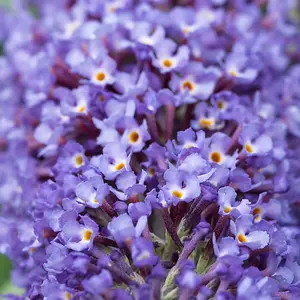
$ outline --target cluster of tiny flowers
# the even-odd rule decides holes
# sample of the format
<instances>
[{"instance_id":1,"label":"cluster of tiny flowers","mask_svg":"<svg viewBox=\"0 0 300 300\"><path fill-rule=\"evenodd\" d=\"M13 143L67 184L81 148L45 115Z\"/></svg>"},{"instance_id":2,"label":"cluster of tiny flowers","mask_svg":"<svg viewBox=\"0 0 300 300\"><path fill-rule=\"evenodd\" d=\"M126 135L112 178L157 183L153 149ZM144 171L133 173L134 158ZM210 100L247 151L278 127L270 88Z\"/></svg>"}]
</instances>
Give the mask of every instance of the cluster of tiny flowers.
<instances>
[{"instance_id":1,"label":"cluster of tiny flowers","mask_svg":"<svg viewBox=\"0 0 300 300\"><path fill-rule=\"evenodd\" d=\"M197 299L279 300L300 299L300 124L300 46L299 13L296 0L31 0L15 1L13 9L0 10L0 188L0 252L9 256L13 263L12 281L24 289L24 296L6 295L7 299L59 300L80 299L148 300Z\"/></svg>"}]
</instances>

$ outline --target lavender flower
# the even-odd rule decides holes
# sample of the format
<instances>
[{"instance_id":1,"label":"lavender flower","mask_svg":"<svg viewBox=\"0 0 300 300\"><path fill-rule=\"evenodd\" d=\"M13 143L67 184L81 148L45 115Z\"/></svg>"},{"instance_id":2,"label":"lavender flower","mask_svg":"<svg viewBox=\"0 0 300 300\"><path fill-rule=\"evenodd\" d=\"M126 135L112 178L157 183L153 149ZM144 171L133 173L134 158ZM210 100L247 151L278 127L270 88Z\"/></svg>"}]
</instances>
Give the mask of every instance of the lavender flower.
<instances>
[{"instance_id":1,"label":"lavender flower","mask_svg":"<svg viewBox=\"0 0 300 300\"><path fill-rule=\"evenodd\" d=\"M296 15L296 1L171 0L103 0L75 1L63 0L43 1L13 1L14 9L0 12L0 180L0 251L13 261L12 281L24 289L22 297L3 295L9 299L191 299L299 299L300 261L299 191L300 78L299 19Z\"/></svg>"}]
</instances>

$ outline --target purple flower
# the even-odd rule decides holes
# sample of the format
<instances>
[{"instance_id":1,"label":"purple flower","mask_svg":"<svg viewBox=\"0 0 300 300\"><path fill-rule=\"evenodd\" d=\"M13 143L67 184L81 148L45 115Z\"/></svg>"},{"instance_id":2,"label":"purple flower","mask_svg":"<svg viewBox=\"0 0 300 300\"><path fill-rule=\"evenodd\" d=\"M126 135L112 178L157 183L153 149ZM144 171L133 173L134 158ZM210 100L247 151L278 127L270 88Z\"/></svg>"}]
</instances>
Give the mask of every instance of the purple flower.
<instances>
[{"instance_id":1,"label":"purple flower","mask_svg":"<svg viewBox=\"0 0 300 300\"><path fill-rule=\"evenodd\" d=\"M264 202L263 200L266 193L262 193L261 195L260 193L258 200L252 208L252 214L253 214L255 218L254 219L255 222L260 222L262 219L267 218L271 218L277 220L281 220L279 219L283 218L283 214L282 210L284 209L280 203L277 199L271 199L267 202Z\"/></svg>"},{"instance_id":2,"label":"purple flower","mask_svg":"<svg viewBox=\"0 0 300 300\"><path fill-rule=\"evenodd\" d=\"M249 125L245 126L239 140L240 144L243 145L244 149L244 153L251 156L252 155L262 155L267 153L271 151L272 149L273 143L272 145L272 140L268 135L261 133L258 127L254 124Z\"/></svg>"},{"instance_id":3,"label":"purple flower","mask_svg":"<svg viewBox=\"0 0 300 300\"><path fill-rule=\"evenodd\" d=\"M218 277L220 277L221 280L226 281L229 283L234 282L232 283L239 281L243 273L242 262L242 260L235 256L231 256L227 255L229 256L224 256L218 259L217 263L216 268L214 271Z\"/></svg>"},{"instance_id":4,"label":"purple flower","mask_svg":"<svg viewBox=\"0 0 300 300\"><path fill-rule=\"evenodd\" d=\"M138 267L153 266L157 263L157 258L154 254L154 250L152 242L143 238L137 238L133 240L131 247L131 253L134 264L134 265Z\"/></svg>"},{"instance_id":5,"label":"purple flower","mask_svg":"<svg viewBox=\"0 0 300 300\"><path fill-rule=\"evenodd\" d=\"M207 100L212 93L221 74L220 70L214 67L204 68L202 64L198 63L194 63L188 65L180 71L180 77L174 73L170 82L170 87L175 93L179 93L185 99L183 103L193 103L197 101L197 99L203 100Z\"/></svg>"},{"instance_id":6,"label":"purple flower","mask_svg":"<svg viewBox=\"0 0 300 300\"><path fill-rule=\"evenodd\" d=\"M68 251L68 250L64 245L57 243L53 243L48 247L47 252L47 261L44 265L44 268L48 271L52 273L62 273L63 271L66 267L65 263L64 263L67 257Z\"/></svg>"},{"instance_id":7,"label":"purple flower","mask_svg":"<svg viewBox=\"0 0 300 300\"><path fill-rule=\"evenodd\" d=\"M114 179L118 175L125 171L125 170L129 171L130 167L129 163L130 161L131 155L127 155L126 148L123 144L119 143L110 143L105 146L103 150L103 154L91 161L91 163L95 165L102 173L106 179Z\"/></svg>"},{"instance_id":8,"label":"purple flower","mask_svg":"<svg viewBox=\"0 0 300 300\"><path fill-rule=\"evenodd\" d=\"M236 201L236 197L237 195L233 188L229 187L223 187L219 189L218 194L219 195L218 202L220 206L219 208L219 212L221 215L225 215L230 214L235 217L246 214L249 214L251 209L250 205L250 201L246 199L243 199L239 202Z\"/></svg>"},{"instance_id":9,"label":"purple flower","mask_svg":"<svg viewBox=\"0 0 300 300\"><path fill-rule=\"evenodd\" d=\"M237 242L234 238L230 237L223 237L220 241L218 245L215 234L213 236L213 242L214 254L219 258L227 256L236 256L242 259L243 260L247 259L249 256L247 252L243 253L242 249L239 248Z\"/></svg>"},{"instance_id":10,"label":"purple flower","mask_svg":"<svg viewBox=\"0 0 300 300\"><path fill-rule=\"evenodd\" d=\"M124 72L118 72L116 75L116 81L114 85L114 88L123 96L119 96L121 101L122 99L126 100L129 98L134 98L144 94L147 89L148 84L149 86L148 78L145 72L141 73L139 73L137 69L135 72L129 74Z\"/></svg>"},{"instance_id":11,"label":"purple flower","mask_svg":"<svg viewBox=\"0 0 300 300\"><path fill-rule=\"evenodd\" d=\"M102 270L100 274L96 275L82 281L83 287L84 287L86 291L95 296L97 296L107 289L109 289L113 284L113 280L111 275L109 271L105 270Z\"/></svg>"},{"instance_id":12,"label":"purple flower","mask_svg":"<svg viewBox=\"0 0 300 300\"><path fill-rule=\"evenodd\" d=\"M203 131L199 131L195 132L193 129L189 128L187 130L178 132L177 137L178 144L177 142L176 144L174 140L173 143L177 153L175 154L179 154L182 150L187 149L194 148L192 147L198 148L201 150L204 144L205 137L205 133Z\"/></svg>"},{"instance_id":13,"label":"purple flower","mask_svg":"<svg viewBox=\"0 0 300 300\"><path fill-rule=\"evenodd\" d=\"M223 128L224 124L220 119L219 116L220 113L212 107L209 107L207 103L200 102L202 103L198 103L195 109L195 120L192 120L191 124L192 128L197 130L200 129L215 130Z\"/></svg>"},{"instance_id":14,"label":"purple flower","mask_svg":"<svg viewBox=\"0 0 300 300\"><path fill-rule=\"evenodd\" d=\"M152 47L165 38L165 32L164 27L160 26L154 27L154 29L152 24L147 22L139 22L136 27L134 27L131 33L132 37L133 40L141 44Z\"/></svg>"},{"instance_id":15,"label":"purple flower","mask_svg":"<svg viewBox=\"0 0 300 300\"><path fill-rule=\"evenodd\" d=\"M178 170L181 171L191 174L199 175L198 176L199 182L200 182L207 180L202 178L207 174L209 174L208 177L209 178L212 172L210 165L199 153L195 153L191 152L191 154L187 153L185 153L190 155L185 156L184 156L179 160L178 161Z\"/></svg>"},{"instance_id":16,"label":"purple flower","mask_svg":"<svg viewBox=\"0 0 300 300\"><path fill-rule=\"evenodd\" d=\"M94 208L100 207L102 204L102 202L109 193L109 189L108 185L104 183L100 175L96 177L92 177L90 180L82 182L78 185L76 187L76 196L78 197L77 201L85 203L88 206Z\"/></svg>"},{"instance_id":17,"label":"purple flower","mask_svg":"<svg viewBox=\"0 0 300 300\"><path fill-rule=\"evenodd\" d=\"M225 167L219 167L212 175L209 179L209 181L213 186L218 187L224 186L228 180L229 176L229 169Z\"/></svg>"},{"instance_id":18,"label":"purple flower","mask_svg":"<svg viewBox=\"0 0 300 300\"><path fill-rule=\"evenodd\" d=\"M299 246L300 234L299 203L300 71L299 62L300 54L298 21L295 14L297 1L161 0L143 0L75 1L71 0L33 1L12 1L10 11L0 10L0 208L0 252L11 259L13 267L11 277L13 282L24 289L23 299L199 299L300 299Z\"/></svg>"},{"instance_id":19,"label":"purple flower","mask_svg":"<svg viewBox=\"0 0 300 300\"><path fill-rule=\"evenodd\" d=\"M139 194L143 194L146 188L144 184L147 174L145 171L141 171L140 178L137 183L137 178L133 172L124 171L124 172L117 177L116 181L116 185L118 189L122 191L123 192L121 192L116 189L112 187L110 187L110 191L114 193L118 198L119 200L126 201L128 198L139 195Z\"/></svg>"},{"instance_id":20,"label":"purple flower","mask_svg":"<svg viewBox=\"0 0 300 300\"><path fill-rule=\"evenodd\" d=\"M69 288L64 284L59 284L56 280L52 279L53 280L46 280L42 283L41 287L43 294L46 297L52 300L61 299L71 299L73 294L74 294L74 290Z\"/></svg>"},{"instance_id":21,"label":"purple flower","mask_svg":"<svg viewBox=\"0 0 300 300\"><path fill-rule=\"evenodd\" d=\"M217 132L211 138L206 141L207 142L205 147L203 151L205 155L206 158L214 165L221 165L230 168L234 167L236 162L237 154L238 153L234 153L232 156L227 154L227 152L231 144L232 143L231 138L224 134L223 133Z\"/></svg>"},{"instance_id":22,"label":"purple flower","mask_svg":"<svg viewBox=\"0 0 300 300\"><path fill-rule=\"evenodd\" d=\"M128 243L135 237L139 237L142 233L147 223L147 217L143 216L139 218L136 225L133 224L132 220L128 214L123 214L121 215L113 218L111 222L108 225L108 229L110 233L118 244L121 245Z\"/></svg>"},{"instance_id":23,"label":"purple flower","mask_svg":"<svg viewBox=\"0 0 300 300\"><path fill-rule=\"evenodd\" d=\"M273 297L278 290L278 284L274 279L266 277L264 277L257 271L258 274L252 274L250 273L247 277L247 273L240 282L238 286L237 295L238 293L238 299L247 299L248 297L259 298L273 298Z\"/></svg>"},{"instance_id":24,"label":"purple flower","mask_svg":"<svg viewBox=\"0 0 300 300\"><path fill-rule=\"evenodd\" d=\"M93 240L97 235L99 230L97 224L87 216L81 217L82 224L73 219L67 220L60 234L61 238L65 243L67 248L77 251L81 251L85 249L89 249L90 250L93 246Z\"/></svg>"},{"instance_id":25,"label":"purple flower","mask_svg":"<svg viewBox=\"0 0 300 300\"><path fill-rule=\"evenodd\" d=\"M198 179L195 175L189 174L183 171L177 170L175 167L171 166L164 174L164 176L166 183L162 188L166 202L176 204L181 201L189 202L199 196L201 191L200 187L200 183Z\"/></svg>"},{"instance_id":26,"label":"purple flower","mask_svg":"<svg viewBox=\"0 0 300 300\"><path fill-rule=\"evenodd\" d=\"M144 202L130 203L128 206L128 213L133 220L133 221L137 221L141 216L150 216L152 211L151 206L151 199L155 199L156 201L156 194L155 190L151 190L147 195L144 200Z\"/></svg>"},{"instance_id":27,"label":"purple flower","mask_svg":"<svg viewBox=\"0 0 300 300\"><path fill-rule=\"evenodd\" d=\"M139 125L133 123L128 126L126 130L125 130L121 139L122 143L125 145L127 145L132 152L137 152L141 151L144 146L146 141L150 140L150 136L147 129L147 125L144 121L141 126L137 126Z\"/></svg>"},{"instance_id":28,"label":"purple flower","mask_svg":"<svg viewBox=\"0 0 300 300\"><path fill-rule=\"evenodd\" d=\"M221 92L213 95L211 99L211 101L215 109L219 110L219 114L221 118L226 119L234 119L236 118L235 113L236 106L240 105L239 104L239 100L238 96L231 92L227 91L223 91Z\"/></svg>"},{"instance_id":29,"label":"purple flower","mask_svg":"<svg viewBox=\"0 0 300 300\"><path fill-rule=\"evenodd\" d=\"M57 170L55 171L73 172L77 172L83 168L87 163L87 159L84 154L84 149L80 144L73 142L69 142L69 143L65 145L62 151L62 153L53 169Z\"/></svg>"},{"instance_id":30,"label":"purple flower","mask_svg":"<svg viewBox=\"0 0 300 300\"><path fill-rule=\"evenodd\" d=\"M177 276L178 285L182 288L193 290L200 284L201 280L201 276L196 273L192 270L188 269L184 269L178 277Z\"/></svg>"},{"instance_id":31,"label":"purple flower","mask_svg":"<svg viewBox=\"0 0 300 300\"><path fill-rule=\"evenodd\" d=\"M237 241L239 245L243 245L247 246L252 249L259 249L263 248L268 245L270 241L270 237L268 232L264 230L254 230L256 229L253 225L253 216L249 214L244 214L246 215L241 215L234 223L231 219L230 226L231 232L234 234Z\"/></svg>"},{"instance_id":32,"label":"purple flower","mask_svg":"<svg viewBox=\"0 0 300 300\"><path fill-rule=\"evenodd\" d=\"M258 75L261 68L261 66L259 60L255 57L249 57L246 53L238 52L237 51L228 55L226 60L225 63L225 70L228 76L232 78L236 79L240 82L250 83L254 81Z\"/></svg>"},{"instance_id":33,"label":"purple flower","mask_svg":"<svg viewBox=\"0 0 300 300\"><path fill-rule=\"evenodd\" d=\"M300 136L300 109L298 106L294 105L291 105L287 108L286 113L286 119L289 129L291 132L293 134L298 137Z\"/></svg>"},{"instance_id":34,"label":"purple flower","mask_svg":"<svg viewBox=\"0 0 300 300\"><path fill-rule=\"evenodd\" d=\"M96 86L102 87L113 84L115 81L116 62L106 54L102 54L94 59L88 58L81 64L73 69L78 73L86 78L87 82L92 84Z\"/></svg>"},{"instance_id":35,"label":"purple flower","mask_svg":"<svg viewBox=\"0 0 300 300\"><path fill-rule=\"evenodd\" d=\"M161 41L154 46L155 56L153 54L152 61L154 66L158 68L162 73L166 73L171 71L180 69L187 64L189 57L189 50L187 46L181 46L177 49L176 43L169 39L166 39ZM178 53L175 54L176 48Z\"/></svg>"},{"instance_id":36,"label":"purple flower","mask_svg":"<svg viewBox=\"0 0 300 300\"><path fill-rule=\"evenodd\" d=\"M89 109L90 93L88 86L82 86L70 92L70 91L66 89L67 90L56 90L55 93L60 100L61 98L61 111L63 115L68 116L72 116L85 115L89 113Z\"/></svg>"},{"instance_id":37,"label":"purple flower","mask_svg":"<svg viewBox=\"0 0 300 300\"><path fill-rule=\"evenodd\" d=\"M232 170L230 176L231 181L231 185L237 189L237 188L243 192L245 192L251 189L252 185L252 182L250 177L243 169L239 168L236 168Z\"/></svg>"}]
</instances>

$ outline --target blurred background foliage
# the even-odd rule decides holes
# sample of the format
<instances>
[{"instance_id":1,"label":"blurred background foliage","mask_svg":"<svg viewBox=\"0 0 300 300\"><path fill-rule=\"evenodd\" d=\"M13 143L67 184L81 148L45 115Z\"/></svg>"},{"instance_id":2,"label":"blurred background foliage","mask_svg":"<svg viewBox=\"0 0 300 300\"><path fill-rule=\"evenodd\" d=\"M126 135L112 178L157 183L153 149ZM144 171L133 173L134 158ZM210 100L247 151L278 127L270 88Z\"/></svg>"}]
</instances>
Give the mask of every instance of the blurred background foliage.
<instances>
[{"instance_id":1,"label":"blurred background foliage","mask_svg":"<svg viewBox=\"0 0 300 300\"><path fill-rule=\"evenodd\" d=\"M12 1L10 0L0 0L0 6L4 6L9 7L10 2Z\"/></svg>"},{"instance_id":2,"label":"blurred background foliage","mask_svg":"<svg viewBox=\"0 0 300 300\"><path fill-rule=\"evenodd\" d=\"M10 278L11 267L12 267L11 263L7 257L1 254L0 255L0 300L1 298L1 294L11 294L20 295L22 294L22 290L18 288L11 283ZM10 4L10 0L0 0L0 7L2 7L9 8Z\"/></svg>"},{"instance_id":3,"label":"blurred background foliage","mask_svg":"<svg viewBox=\"0 0 300 300\"><path fill-rule=\"evenodd\" d=\"M11 283L10 279L11 263L7 257L1 254L0 255L0 295L3 294L7 294L9 293L21 295L21 290L16 287ZM0 7L9 7L10 0L0 0ZM1 300L1 295L0 298Z\"/></svg>"},{"instance_id":4,"label":"blurred background foliage","mask_svg":"<svg viewBox=\"0 0 300 300\"><path fill-rule=\"evenodd\" d=\"M13 285L10 280L11 263L10 262L6 256L0 254L0 295L3 294L11 294L20 295L22 294L22 290ZM1 300L1 295L0 298Z\"/></svg>"}]
</instances>

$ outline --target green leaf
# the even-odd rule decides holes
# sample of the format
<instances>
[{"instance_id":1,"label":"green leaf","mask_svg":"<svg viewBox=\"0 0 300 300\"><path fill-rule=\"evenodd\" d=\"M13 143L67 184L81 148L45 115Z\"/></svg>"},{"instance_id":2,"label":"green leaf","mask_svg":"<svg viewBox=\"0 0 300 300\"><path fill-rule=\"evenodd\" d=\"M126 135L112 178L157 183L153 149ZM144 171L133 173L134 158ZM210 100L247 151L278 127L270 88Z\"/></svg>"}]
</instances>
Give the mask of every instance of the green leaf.
<instances>
[{"instance_id":1,"label":"green leaf","mask_svg":"<svg viewBox=\"0 0 300 300\"><path fill-rule=\"evenodd\" d=\"M20 288L19 288L14 285L9 281L8 281L4 283L0 289L0 295L9 294L11 294L21 296L24 292L24 290Z\"/></svg>"},{"instance_id":2,"label":"green leaf","mask_svg":"<svg viewBox=\"0 0 300 300\"><path fill-rule=\"evenodd\" d=\"M0 255L0 289L5 282L9 280L10 276L11 264L8 258L5 256L1 254Z\"/></svg>"},{"instance_id":3,"label":"green leaf","mask_svg":"<svg viewBox=\"0 0 300 300\"><path fill-rule=\"evenodd\" d=\"M11 263L7 257L1 254L0 255L0 295L2 294L9 294L22 295L23 291L23 290L13 285L10 280L10 272L12 267Z\"/></svg>"},{"instance_id":4,"label":"green leaf","mask_svg":"<svg viewBox=\"0 0 300 300\"><path fill-rule=\"evenodd\" d=\"M3 43L0 42L0 56L3 56L4 54L4 48Z\"/></svg>"},{"instance_id":5,"label":"green leaf","mask_svg":"<svg viewBox=\"0 0 300 300\"><path fill-rule=\"evenodd\" d=\"M2 6L3 7L10 8L11 4L10 6L10 0L0 0L0 8Z\"/></svg>"},{"instance_id":6,"label":"green leaf","mask_svg":"<svg viewBox=\"0 0 300 300\"><path fill-rule=\"evenodd\" d=\"M30 5L28 9L29 9L29 11L34 18L37 19L39 15L38 7L34 6L35 5Z\"/></svg>"},{"instance_id":7,"label":"green leaf","mask_svg":"<svg viewBox=\"0 0 300 300\"><path fill-rule=\"evenodd\" d=\"M171 300L173 296L177 294L177 291L175 283L175 280L176 276L179 274L179 270L175 265L169 272L165 281L164 285L162 286L161 293L161 298L165 300ZM176 298L175 298L174 299L178 299Z\"/></svg>"},{"instance_id":8,"label":"green leaf","mask_svg":"<svg viewBox=\"0 0 300 300\"><path fill-rule=\"evenodd\" d=\"M177 286L176 288L175 288L168 293L167 295L163 296L163 298L161 299L166 300L174 300L178 299L178 292L179 290Z\"/></svg>"}]
</instances>

